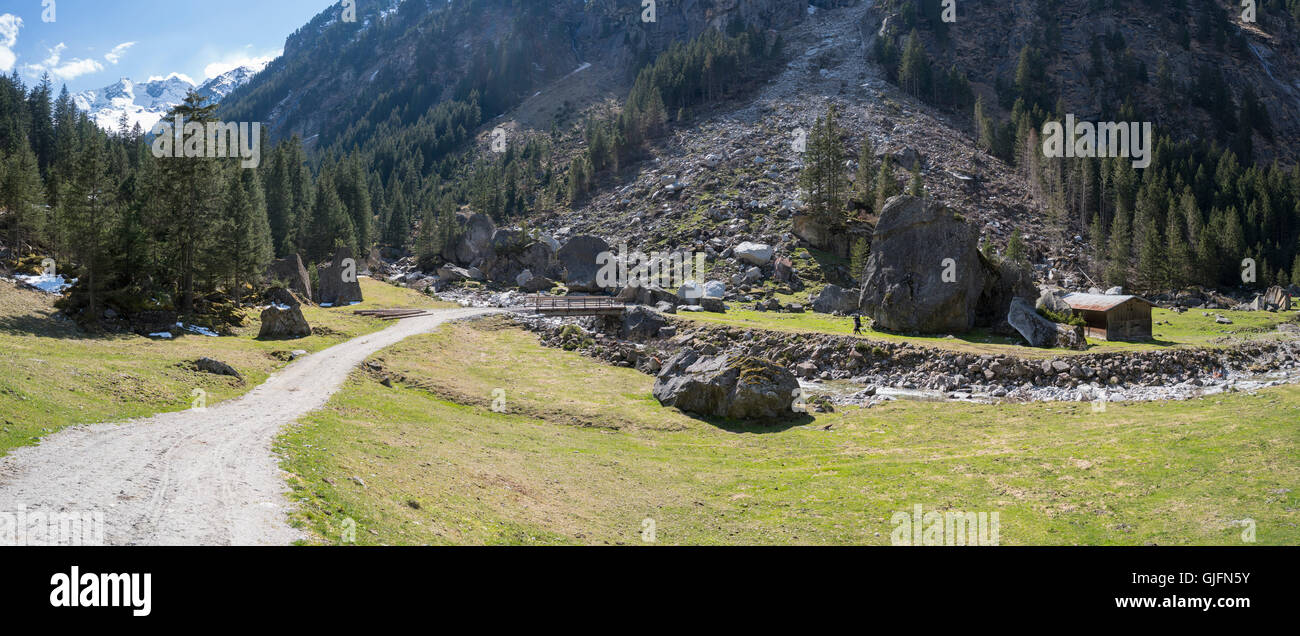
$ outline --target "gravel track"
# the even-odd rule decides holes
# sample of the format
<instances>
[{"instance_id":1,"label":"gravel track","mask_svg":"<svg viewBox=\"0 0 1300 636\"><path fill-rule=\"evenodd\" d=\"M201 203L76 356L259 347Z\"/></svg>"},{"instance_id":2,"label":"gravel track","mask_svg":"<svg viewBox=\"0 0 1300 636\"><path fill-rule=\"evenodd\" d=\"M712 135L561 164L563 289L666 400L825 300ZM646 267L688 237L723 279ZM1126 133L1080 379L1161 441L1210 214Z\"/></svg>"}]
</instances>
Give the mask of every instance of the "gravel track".
<instances>
[{"instance_id":1,"label":"gravel track","mask_svg":"<svg viewBox=\"0 0 1300 636\"><path fill-rule=\"evenodd\" d=\"M484 309L452 309L402 321L380 332L358 337L294 362L245 395L202 410L192 409L119 424L101 424L72 427L46 437L39 445L16 449L0 461L0 513L12 515L26 511L30 537L40 537L38 515L103 513L103 543L110 545L285 545L303 537L289 525L285 483L271 442L284 426L321 407L339 389L353 369L371 355L410 336L432 331L447 322L493 313ZM0 533L0 545L11 540Z\"/></svg>"}]
</instances>

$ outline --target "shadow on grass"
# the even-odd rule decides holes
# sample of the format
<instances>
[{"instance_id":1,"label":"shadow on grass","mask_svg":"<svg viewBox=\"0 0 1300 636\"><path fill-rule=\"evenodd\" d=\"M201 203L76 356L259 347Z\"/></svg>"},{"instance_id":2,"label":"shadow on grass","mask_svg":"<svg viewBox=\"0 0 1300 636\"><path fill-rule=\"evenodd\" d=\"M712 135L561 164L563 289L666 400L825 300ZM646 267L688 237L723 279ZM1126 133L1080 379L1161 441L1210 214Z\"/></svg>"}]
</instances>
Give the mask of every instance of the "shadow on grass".
<instances>
[{"instance_id":1,"label":"shadow on grass","mask_svg":"<svg viewBox=\"0 0 1300 636\"><path fill-rule=\"evenodd\" d=\"M793 428L814 423L816 419L808 414L803 414L796 418L791 420L757 421L749 422L738 421L721 418L709 417L681 411L682 414L692 419L731 433L769 434L785 432Z\"/></svg>"}]
</instances>

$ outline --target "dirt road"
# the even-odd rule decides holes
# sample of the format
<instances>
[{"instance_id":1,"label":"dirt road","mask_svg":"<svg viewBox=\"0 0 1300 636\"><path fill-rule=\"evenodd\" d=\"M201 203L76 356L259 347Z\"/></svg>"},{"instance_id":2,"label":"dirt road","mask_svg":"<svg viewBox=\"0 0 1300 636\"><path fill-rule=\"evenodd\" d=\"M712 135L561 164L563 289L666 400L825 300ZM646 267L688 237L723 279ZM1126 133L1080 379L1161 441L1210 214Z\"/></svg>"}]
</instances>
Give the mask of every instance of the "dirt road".
<instances>
[{"instance_id":1,"label":"dirt road","mask_svg":"<svg viewBox=\"0 0 1300 636\"><path fill-rule=\"evenodd\" d=\"M49 436L37 446L18 449L0 461L0 514L15 515L25 512L31 537L41 537L50 515L102 513L104 543L111 545L283 545L301 537L288 525L286 487L270 446L283 426L324 405L357 365L374 353L408 337L433 330L445 322L493 312L485 309L452 309L400 322L384 330L346 342L296 361L242 397L201 410L193 409L120 424L104 424L74 427Z\"/></svg>"}]
</instances>

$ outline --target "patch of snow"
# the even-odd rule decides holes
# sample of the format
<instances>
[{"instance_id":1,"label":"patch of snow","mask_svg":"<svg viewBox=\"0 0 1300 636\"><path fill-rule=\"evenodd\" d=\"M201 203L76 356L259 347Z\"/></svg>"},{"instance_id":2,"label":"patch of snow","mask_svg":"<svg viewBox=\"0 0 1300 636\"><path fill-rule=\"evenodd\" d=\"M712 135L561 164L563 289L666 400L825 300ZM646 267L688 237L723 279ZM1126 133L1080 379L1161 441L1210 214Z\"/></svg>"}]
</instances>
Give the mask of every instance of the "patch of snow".
<instances>
[{"instance_id":1,"label":"patch of snow","mask_svg":"<svg viewBox=\"0 0 1300 636\"><path fill-rule=\"evenodd\" d=\"M71 282L67 282L63 276L59 275L49 275L43 274L38 276L26 275L16 275L15 279L21 282L37 289L43 292L53 294L61 294L77 282L75 278Z\"/></svg>"}]
</instances>

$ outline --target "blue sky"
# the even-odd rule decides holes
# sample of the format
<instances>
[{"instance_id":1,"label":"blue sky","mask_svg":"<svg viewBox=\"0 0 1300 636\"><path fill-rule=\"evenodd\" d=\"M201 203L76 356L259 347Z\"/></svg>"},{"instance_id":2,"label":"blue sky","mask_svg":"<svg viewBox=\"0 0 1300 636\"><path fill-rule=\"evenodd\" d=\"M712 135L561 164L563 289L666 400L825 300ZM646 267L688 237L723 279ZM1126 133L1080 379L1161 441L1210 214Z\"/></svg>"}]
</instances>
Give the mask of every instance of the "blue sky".
<instances>
[{"instance_id":1,"label":"blue sky","mask_svg":"<svg viewBox=\"0 0 1300 636\"><path fill-rule=\"evenodd\" d=\"M65 83L72 92L104 87L125 76L139 82L180 72L196 83L257 58L279 55L286 37L327 7L338 6L338 0L98 0L5 0L0 7L0 72L7 74L15 67L30 87L47 70L56 88ZM52 2L54 22L41 19Z\"/></svg>"}]
</instances>

